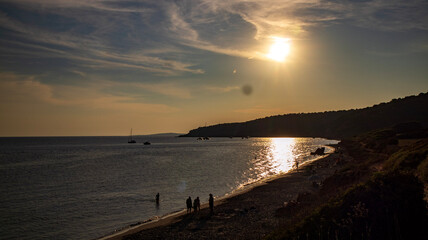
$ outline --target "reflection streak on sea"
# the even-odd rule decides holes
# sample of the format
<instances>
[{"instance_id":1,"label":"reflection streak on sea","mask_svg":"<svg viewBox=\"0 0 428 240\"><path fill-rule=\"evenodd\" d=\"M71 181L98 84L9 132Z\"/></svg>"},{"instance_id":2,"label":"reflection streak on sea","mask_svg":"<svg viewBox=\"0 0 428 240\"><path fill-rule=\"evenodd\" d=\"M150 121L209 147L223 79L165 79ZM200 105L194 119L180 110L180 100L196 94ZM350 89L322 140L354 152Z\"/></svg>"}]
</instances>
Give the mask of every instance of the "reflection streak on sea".
<instances>
[{"instance_id":1,"label":"reflection streak on sea","mask_svg":"<svg viewBox=\"0 0 428 240\"><path fill-rule=\"evenodd\" d=\"M309 154L313 147L309 143L314 140L311 138L265 138L253 143L253 146L259 149L254 154L254 158L249 163L249 169L242 174L249 180L240 185L241 188L250 184L275 175L288 172L296 167L296 162L301 163L314 158L314 157ZM331 151L327 148L327 152Z\"/></svg>"}]
</instances>

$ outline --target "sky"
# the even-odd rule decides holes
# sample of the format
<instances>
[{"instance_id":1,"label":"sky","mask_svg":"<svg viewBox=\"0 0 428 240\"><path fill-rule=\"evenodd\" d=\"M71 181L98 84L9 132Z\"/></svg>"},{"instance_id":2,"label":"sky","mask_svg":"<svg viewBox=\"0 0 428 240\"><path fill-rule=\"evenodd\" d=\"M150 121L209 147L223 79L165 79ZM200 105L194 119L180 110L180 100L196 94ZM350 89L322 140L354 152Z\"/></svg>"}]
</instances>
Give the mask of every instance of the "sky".
<instances>
[{"instance_id":1,"label":"sky","mask_svg":"<svg viewBox=\"0 0 428 240\"><path fill-rule=\"evenodd\" d=\"M147 0L0 0L0 136L90 136L127 135L132 127L134 135L172 132L185 133L194 128L228 122L241 122L273 115L361 108L403 97L428 91L428 1L424 0L283 0L185 0L181 1Z\"/></svg>"}]
</instances>

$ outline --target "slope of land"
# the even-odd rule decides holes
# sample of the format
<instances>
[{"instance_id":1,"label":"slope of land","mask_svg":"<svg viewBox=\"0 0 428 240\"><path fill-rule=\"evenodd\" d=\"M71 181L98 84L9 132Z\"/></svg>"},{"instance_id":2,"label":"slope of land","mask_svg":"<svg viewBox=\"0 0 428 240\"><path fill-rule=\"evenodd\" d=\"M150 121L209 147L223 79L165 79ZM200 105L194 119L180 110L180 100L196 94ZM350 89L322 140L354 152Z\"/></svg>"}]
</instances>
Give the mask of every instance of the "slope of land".
<instances>
[{"instance_id":1,"label":"slope of land","mask_svg":"<svg viewBox=\"0 0 428 240\"><path fill-rule=\"evenodd\" d=\"M323 181L320 191L316 194L316 198L323 198L328 195L330 200L323 204L317 204L315 209L304 216L300 222L283 225L269 235L268 239L408 239L425 239L428 234L428 216L427 211L428 189L428 137L419 138L427 135L427 129L410 133L397 129L379 130L364 134L350 140L342 141L341 145L345 147L353 160L331 176Z\"/></svg>"},{"instance_id":2,"label":"slope of land","mask_svg":"<svg viewBox=\"0 0 428 240\"><path fill-rule=\"evenodd\" d=\"M400 99L395 99L387 103L383 103L370 107L359 109L313 113L290 114L273 116L241 123L229 123L203 127L192 130L187 134L182 136L191 137L240 137L244 136L265 137L287 136L294 137L322 137L334 139L341 139L354 136L371 130L390 127L399 123L411 122L415 122L424 127L428 127L428 93L422 93L417 96L411 96Z\"/></svg>"}]
</instances>

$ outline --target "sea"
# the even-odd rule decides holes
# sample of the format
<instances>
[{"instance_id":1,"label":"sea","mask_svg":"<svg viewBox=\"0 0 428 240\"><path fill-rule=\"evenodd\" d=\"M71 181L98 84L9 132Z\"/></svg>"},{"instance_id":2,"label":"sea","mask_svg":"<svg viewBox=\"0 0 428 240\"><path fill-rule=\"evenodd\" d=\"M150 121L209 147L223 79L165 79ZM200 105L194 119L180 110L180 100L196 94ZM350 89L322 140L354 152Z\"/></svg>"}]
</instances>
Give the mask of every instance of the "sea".
<instances>
[{"instance_id":1,"label":"sea","mask_svg":"<svg viewBox=\"0 0 428 240\"><path fill-rule=\"evenodd\" d=\"M202 140L171 135L134 136L137 143L128 144L128 137L36 137L0 138L0 239L96 239L132 225L179 211L185 208L185 202L188 197L200 197L202 203L208 202L210 192L217 198L227 196L254 183L292 170L296 162L300 164L316 159L309 153L319 147L337 143L339 141L316 138L214 138ZM160 196L159 206L154 202L157 192ZM144 141L149 141L152 145L144 145ZM326 149L327 152L332 151L331 147Z\"/></svg>"}]
</instances>

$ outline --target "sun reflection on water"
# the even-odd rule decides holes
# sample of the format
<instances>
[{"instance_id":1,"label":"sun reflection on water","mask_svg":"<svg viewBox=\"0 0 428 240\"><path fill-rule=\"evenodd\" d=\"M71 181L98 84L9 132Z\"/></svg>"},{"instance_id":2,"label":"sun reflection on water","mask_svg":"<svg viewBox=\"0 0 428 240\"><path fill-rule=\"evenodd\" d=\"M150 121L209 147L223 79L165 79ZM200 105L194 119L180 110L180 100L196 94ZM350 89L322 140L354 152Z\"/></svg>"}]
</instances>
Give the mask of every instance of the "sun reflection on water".
<instances>
[{"instance_id":1,"label":"sun reflection on water","mask_svg":"<svg viewBox=\"0 0 428 240\"><path fill-rule=\"evenodd\" d=\"M287 172L293 168L294 162L296 158L296 154L292 151L295 149L296 139L294 138L271 138L271 160L273 169L272 170L276 173Z\"/></svg>"},{"instance_id":2,"label":"sun reflection on water","mask_svg":"<svg viewBox=\"0 0 428 240\"><path fill-rule=\"evenodd\" d=\"M318 157L310 155L310 152L319 147L321 147L333 141L311 138L266 138L262 139L259 139L252 144L256 149L249 154L254 156L248 163L248 170L243 173L243 177L247 179L244 184L240 184L241 187L282 173L286 173L296 167L296 162L301 164L307 161L313 160ZM327 148L328 153L331 149Z\"/></svg>"}]
</instances>

